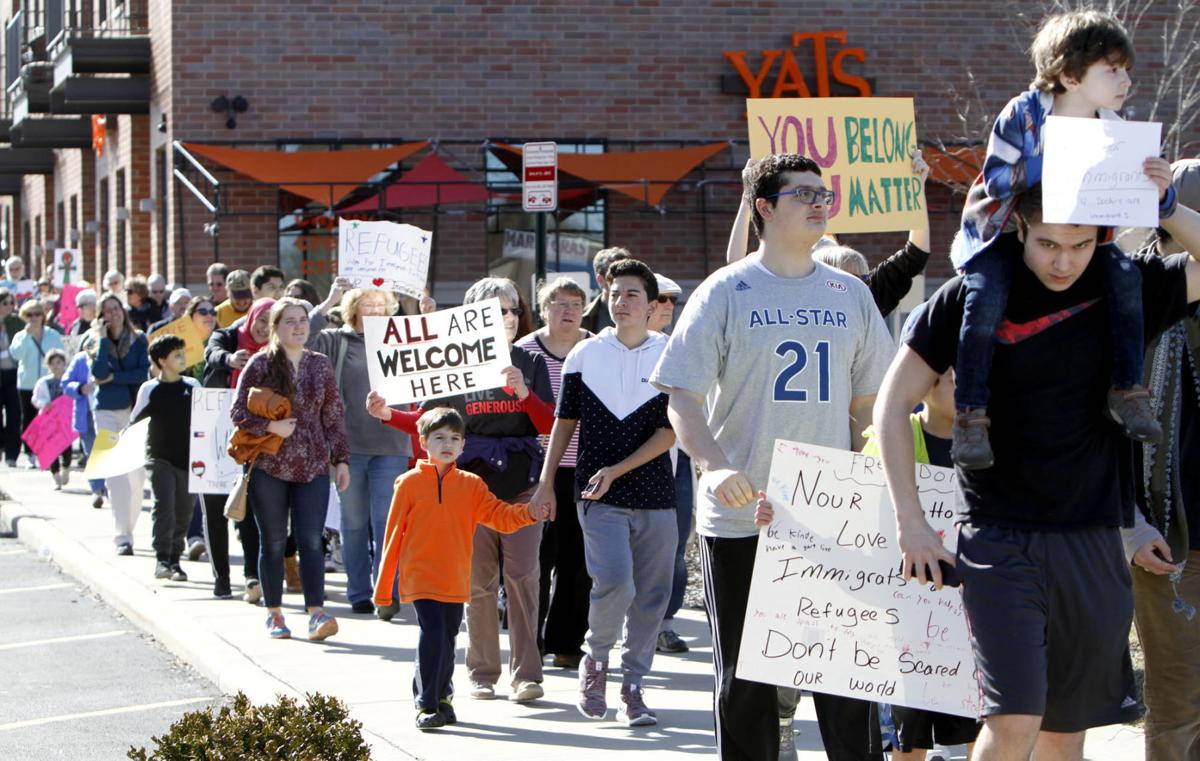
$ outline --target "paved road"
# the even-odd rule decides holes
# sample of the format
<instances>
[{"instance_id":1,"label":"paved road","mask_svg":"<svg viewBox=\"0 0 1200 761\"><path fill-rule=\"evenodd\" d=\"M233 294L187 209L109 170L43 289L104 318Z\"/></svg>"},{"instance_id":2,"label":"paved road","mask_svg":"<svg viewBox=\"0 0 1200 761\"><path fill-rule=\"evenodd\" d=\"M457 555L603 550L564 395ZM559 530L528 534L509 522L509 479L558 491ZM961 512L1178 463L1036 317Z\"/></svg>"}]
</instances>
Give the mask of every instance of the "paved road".
<instances>
[{"instance_id":1,"label":"paved road","mask_svg":"<svg viewBox=\"0 0 1200 761\"><path fill-rule=\"evenodd\" d=\"M162 733L185 712L220 701L219 691L77 583L13 538L0 538L0 603L4 624L0 634L0 759L35 761L54 759L123 759L131 744L148 745L151 736Z\"/></svg>"}]
</instances>

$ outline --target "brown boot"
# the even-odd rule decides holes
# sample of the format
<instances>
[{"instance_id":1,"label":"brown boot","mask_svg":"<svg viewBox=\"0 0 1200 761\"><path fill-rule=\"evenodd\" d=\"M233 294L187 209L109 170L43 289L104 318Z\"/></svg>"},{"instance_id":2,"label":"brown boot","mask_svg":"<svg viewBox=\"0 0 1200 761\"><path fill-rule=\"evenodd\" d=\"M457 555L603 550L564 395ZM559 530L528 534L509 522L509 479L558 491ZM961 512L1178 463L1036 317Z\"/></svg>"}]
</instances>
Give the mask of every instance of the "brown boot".
<instances>
[{"instance_id":1,"label":"brown boot","mask_svg":"<svg viewBox=\"0 0 1200 761\"><path fill-rule=\"evenodd\" d=\"M284 571L286 592L296 594L302 593L303 591L298 561L296 556L284 557Z\"/></svg>"},{"instance_id":2,"label":"brown boot","mask_svg":"<svg viewBox=\"0 0 1200 761\"><path fill-rule=\"evenodd\" d=\"M988 434L990 420L986 415L986 409L978 408L956 413L955 417L951 453L954 463L965 470L987 469L993 465L994 457Z\"/></svg>"},{"instance_id":3,"label":"brown boot","mask_svg":"<svg viewBox=\"0 0 1200 761\"><path fill-rule=\"evenodd\" d=\"M1145 387L1136 384L1127 389L1110 388L1107 396L1108 412L1121 428L1124 435L1135 441L1157 443L1162 439L1162 430L1155 416L1151 402L1151 395Z\"/></svg>"}]
</instances>

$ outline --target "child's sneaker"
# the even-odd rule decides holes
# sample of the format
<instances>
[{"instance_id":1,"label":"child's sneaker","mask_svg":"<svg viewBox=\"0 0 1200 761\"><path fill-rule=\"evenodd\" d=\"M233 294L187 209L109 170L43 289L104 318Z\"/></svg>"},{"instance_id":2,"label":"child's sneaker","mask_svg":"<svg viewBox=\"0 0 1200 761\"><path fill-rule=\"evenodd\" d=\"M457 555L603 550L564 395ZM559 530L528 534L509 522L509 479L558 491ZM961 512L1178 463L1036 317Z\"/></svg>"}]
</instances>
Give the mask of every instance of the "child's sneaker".
<instances>
[{"instance_id":1,"label":"child's sneaker","mask_svg":"<svg viewBox=\"0 0 1200 761\"><path fill-rule=\"evenodd\" d=\"M472 682L470 693L470 697L477 700L491 700L495 698L495 691L493 685L480 682Z\"/></svg>"},{"instance_id":2,"label":"child's sneaker","mask_svg":"<svg viewBox=\"0 0 1200 761\"><path fill-rule=\"evenodd\" d=\"M446 726L446 720L442 713L422 710L417 713L415 727L421 730L427 730L439 728Z\"/></svg>"},{"instance_id":3,"label":"child's sneaker","mask_svg":"<svg viewBox=\"0 0 1200 761\"><path fill-rule=\"evenodd\" d=\"M620 697L620 705L617 710L617 721L623 721L628 727L657 725L657 715L645 705L642 688L637 685L622 685Z\"/></svg>"},{"instance_id":4,"label":"child's sneaker","mask_svg":"<svg viewBox=\"0 0 1200 761\"><path fill-rule=\"evenodd\" d=\"M155 579L167 579L171 577L172 570L169 564L165 561L160 560L156 564L154 575Z\"/></svg>"},{"instance_id":5,"label":"child's sneaker","mask_svg":"<svg viewBox=\"0 0 1200 761\"><path fill-rule=\"evenodd\" d=\"M603 719L607 711L606 692L607 664L598 664L589 655L584 657L579 670L579 685L577 707L580 713L587 718Z\"/></svg>"},{"instance_id":6,"label":"child's sneaker","mask_svg":"<svg viewBox=\"0 0 1200 761\"><path fill-rule=\"evenodd\" d=\"M311 641L321 641L337 633L338 631L338 625L335 619L323 611L320 611L311 615L308 630L308 639Z\"/></svg>"},{"instance_id":7,"label":"child's sneaker","mask_svg":"<svg viewBox=\"0 0 1200 761\"><path fill-rule=\"evenodd\" d=\"M171 580L177 582L184 582L188 581L188 577L178 562L174 562L170 567L171 572L170 577Z\"/></svg>"},{"instance_id":8,"label":"child's sneaker","mask_svg":"<svg viewBox=\"0 0 1200 761\"><path fill-rule=\"evenodd\" d=\"M281 613L270 613L266 622L269 637L276 639L289 639L291 635L290 629L286 626L284 618Z\"/></svg>"},{"instance_id":9,"label":"child's sneaker","mask_svg":"<svg viewBox=\"0 0 1200 761\"><path fill-rule=\"evenodd\" d=\"M1157 443L1162 439L1162 430L1153 412L1150 393L1145 387L1136 384L1127 389L1110 388L1107 395L1108 412L1121 428L1124 435L1135 441Z\"/></svg>"},{"instance_id":10,"label":"child's sneaker","mask_svg":"<svg viewBox=\"0 0 1200 761\"><path fill-rule=\"evenodd\" d=\"M58 476L58 481L61 486L65 487L69 483L70 475L70 468L64 465L60 470Z\"/></svg>"},{"instance_id":11,"label":"child's sneaker","mask_svg":"<svg viewBox=\"0 0 1200 761\"><path fill-rule=\"evenodd\" d=\"M394 601L386 605L376 606L375 613L378 619L389 623L395 615L399 612L400 604Z\"/></svg>"},{"instance_id":12,"label":"child's sneaker","mask_svg":"<svg viewBox=\"0 0 1200 761\"><path fill-rule=\"evenodd\" d=\"M985 469L993 466L994 458L988 435L989 420L983 407L956 413L953 429L953 435L951 453L954 463L965 470Z\"/></svg>"},{"instance_id":13,"label":"child's sneaker","mask_svg":"<svg viewBox=\"0 0 1200 761\"><path fill-rule=\"evenodd\" d=\"M531 681L519 681L513 684L513 689L509 697L510 701L519 703L528 702L542 698L544 695L544 690L541 684Z\"/></svg>"},{"instance_id":14,"label":"child's sneaker","mask_svg":"<svg viewBox=\"0 0 1200 761\"><path fill-rule=\"evenodd\" d=\"M250 578L246 580L244 592L242 598L245 602L254 605L258 604L262 596L261 584L256 578Z\"/></svg>"},{"instance_id":15,"label":"child's sneaker","mask_svg":"<svg viewBox=\"0 0 1200 761\"><path fill-rule=\"evenodd\" d=\"M442 715L446 725L453 725L457 723L457 717L450 698L442 698L439 702L439 713Z\"/></svg>"}]
</instances>

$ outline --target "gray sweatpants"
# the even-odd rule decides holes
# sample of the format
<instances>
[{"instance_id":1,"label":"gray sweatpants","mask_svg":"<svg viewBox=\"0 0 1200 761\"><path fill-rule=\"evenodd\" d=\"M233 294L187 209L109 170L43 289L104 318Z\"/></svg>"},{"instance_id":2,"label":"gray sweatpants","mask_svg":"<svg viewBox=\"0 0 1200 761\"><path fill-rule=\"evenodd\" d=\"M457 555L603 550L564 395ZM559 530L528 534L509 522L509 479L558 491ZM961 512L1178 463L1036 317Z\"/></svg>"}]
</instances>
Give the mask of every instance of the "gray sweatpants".
<instances>
[{"instance_id":1,"label":"gray sweatpants","mask_svg":"<svg viewBox=\"0 0 1200 761\"><path fill-rule=\"evenodd\" d=\"M669 601L672 586L674 557L678 536L675 511L630 509L599 502L581 500L576 505L584 540L586 566L592 582L585 649L594 661L607 664L609 653L620 637L623 641L622 656L623 685L639 685L651 667L661 621Z\"/></svg>"}]
</instances>

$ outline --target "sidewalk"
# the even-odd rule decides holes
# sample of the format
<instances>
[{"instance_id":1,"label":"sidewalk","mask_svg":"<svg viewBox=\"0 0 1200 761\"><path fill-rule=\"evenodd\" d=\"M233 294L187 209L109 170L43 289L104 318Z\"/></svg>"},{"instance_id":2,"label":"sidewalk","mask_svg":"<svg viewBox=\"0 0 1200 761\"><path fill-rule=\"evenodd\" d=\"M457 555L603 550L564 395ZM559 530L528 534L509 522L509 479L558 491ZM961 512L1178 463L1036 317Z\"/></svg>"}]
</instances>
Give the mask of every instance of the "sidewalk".
<instances>
[{"instance_id":1,"label":"sidewalk","mask_svg":"<svg viewBox=\"0 0 1200 761\"><path fill-rule=\"evenodd\" d=\"M112 550L110 510L92 510L84 481L76 470L65 492L53 492L46 473L0 467L0 487L14 500L0 504L0 528L16 531L20 540L48 557L228 694L243 690L256 702L271 700L277 692L298 696L315 691L340 697L361 723L374 759L548 761L605 759L613 751L648 751L655 760L715 757L711 712L711 645L703 612L685 609L676 619L676 629L692 646L686 655L658 655L646 686L647 703L659 713L660 726L633 730L613 721L585 721L574 708L575 672L546 668L544 699L520 706L503 699L507 683L502 676L496 701L473 701L465 696L466 675L461 660L466 637L461 633L456 684L464 694L455 701L460 723L440 732L420 733L415 728L410 684L417 631L411 606L405 605L391 624L351 613L344 595L345 575L328 574L327 610L339 620L340 633L326 642L310 644L303 639L307 621L299 595L285 595L285 613L297 639L272 642L264 632L265 611L239 601L213 599L209 564L183 562L190 581L177 583L154 580L148 502L135 531L135 557L117 557ZM1090 731L1085 756L1096 761L1136 761L1143 758L1141 731L1131 727L1115 726ZM799 760L824 759L811 700L803 700L796 721ZM241 594L240 558L233 558L235 594ZM617 686L609 685L610 708L616 706ZM129 737L130 743L148 743L149 737ZM507 659L507 640L501 637L502 658Z\"/></svg>"}]
</instances>

